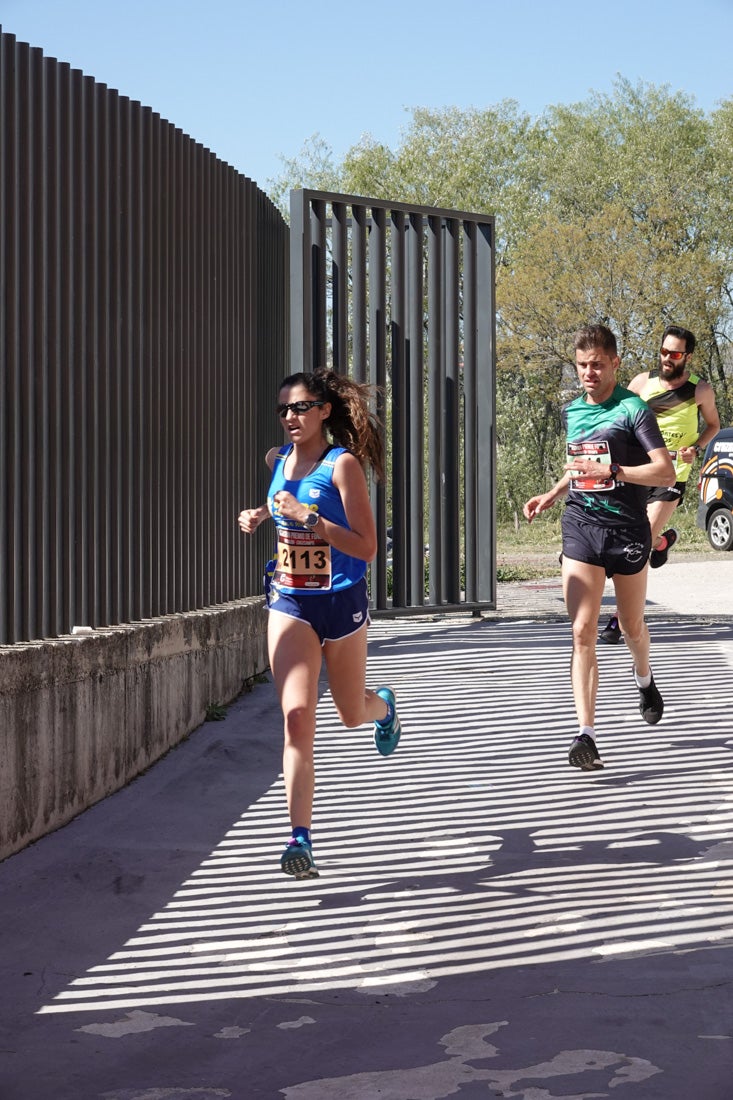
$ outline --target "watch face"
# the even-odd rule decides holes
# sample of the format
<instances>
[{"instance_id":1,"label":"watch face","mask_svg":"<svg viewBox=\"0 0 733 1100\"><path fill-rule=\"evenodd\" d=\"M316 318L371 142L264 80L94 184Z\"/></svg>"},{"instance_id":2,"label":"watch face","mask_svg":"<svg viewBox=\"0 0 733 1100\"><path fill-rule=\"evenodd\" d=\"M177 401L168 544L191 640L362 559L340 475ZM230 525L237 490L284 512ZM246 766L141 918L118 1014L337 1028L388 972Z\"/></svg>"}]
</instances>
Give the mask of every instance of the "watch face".
<instances>
[{"instance_id":1,"label":"watch face","mask_svg":"<svg viewBox=\"0 0 733 1100\"><path fill-rule=\"evenodd\" d=\"M311 512L304 523L308 527L314 527L318 524L319 517L318 513L314 512Z\"/></svg>"}]
</instances>

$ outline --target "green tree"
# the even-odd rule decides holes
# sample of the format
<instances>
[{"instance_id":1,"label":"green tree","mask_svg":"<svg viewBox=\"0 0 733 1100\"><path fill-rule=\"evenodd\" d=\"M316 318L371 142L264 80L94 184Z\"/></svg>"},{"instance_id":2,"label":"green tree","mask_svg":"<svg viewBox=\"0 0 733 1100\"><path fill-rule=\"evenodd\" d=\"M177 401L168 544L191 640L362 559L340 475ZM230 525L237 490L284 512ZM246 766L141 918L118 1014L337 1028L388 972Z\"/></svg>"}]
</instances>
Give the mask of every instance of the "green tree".
<instances>
[{"instance_id":1,"label":"green tree","mask_svg":"<svg viewBox=\"0 0 733 1100\"><path fill-rule=\"evenodd\" d=\"M283 175L276 182L272 198L282 204L290 187L302 186L366 196L483 213L496 213L501 264L510 243L519 238L536 213L538 177L535 168L538 143L542 141L542 129L510 99L486 110L449 108L438 111L416 108L412 113L410 122L394 152L368 134L350 148L339 168L335 168L327 145L315 135L294 160L286 161Z\"/></svg>"},{"instance_id":2,"label":"green tree","mask_svg":"<svg viewBox=\"0 0 733 1100\"><path fill-rule=\"evenodd\" d=\"M697 366L713 381L724 420L731 417L731 274L732 270L730 183L733 173L733 111L730 104L708 120L684 94L618 80L613 96L594 96L585 104L550 109L546 117L546 141L541 151L545 217L525 234L515 253L511 270L503 272L496 292L501 312L499 335L502 358L511 363L541 364L561 358L571 362L571 333L584 320L602 320L616 331L625 363L622 380L655 360L657 342L665 323L683 323L698 335Z\"/></svg>"},{"instance_id":3,"label":"green tree","mask_svg":"<svg viewBox=\"0 0 733 1100\"><path fill-rule=\"evenodd\" d=\"M289 191L293 189L306 188L334 192L344 191L342 184L343 169L334 163L333 151L326 141L317 132L305 141L298 155L292 158L282 158L283 169L280 175L270 182L270 196L273 202L279 205L284 216L289 218Z\"/></svg>"},{"instance_id":4,"label":"green tree","mask_svg":"<svg viewBox=\"0 0 733 1100\"><path fill-rule=\"evenodd\" d=\"M574 391L572 335L583 322L604 321L617 333L623 358L622 380L655 361L658 340L666 323L679 323L695 331L699 342L695 363L715 386L723 423L733 421L733 98L707 117L684 92L618 78L611 94L592 94L585 102L550 107L540 119L533 119L510 100L485 109L415 109L395 150L366 134L336 166L327 145L315 136L298 159L286 163L277 194L281 199L292 185L496 214L496 267L499 475L499 517L513 518L527 492L556 476L561 451L560 407Z\"/></svg>"}]
</instances>

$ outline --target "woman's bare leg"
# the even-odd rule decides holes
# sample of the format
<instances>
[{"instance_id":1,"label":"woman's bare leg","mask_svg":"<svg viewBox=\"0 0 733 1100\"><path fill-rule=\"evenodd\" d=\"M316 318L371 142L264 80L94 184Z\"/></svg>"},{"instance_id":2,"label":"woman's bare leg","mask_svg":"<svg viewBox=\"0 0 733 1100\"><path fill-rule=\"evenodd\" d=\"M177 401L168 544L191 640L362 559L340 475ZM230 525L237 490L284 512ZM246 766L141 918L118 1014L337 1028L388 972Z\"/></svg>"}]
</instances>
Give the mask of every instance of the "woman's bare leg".
<instances>
[{"instance_id":1,"label":"woman's bare leg","mask_svg":"<svg viewBox=\"0 0 733 1100\"><path fill-rule=\"evenodd\" d=\"M270 611L268 617L268 645L270 665L282 708L284 723L283 769L290 818L292 827L311 828L315 781L314 772L314 748L319 679L322 660L322 652L320 640L309 624L279 612Z\"/></svg>"},{"instance_id":2,"label":"woman's bare leg","mask_svg":"<svg viewBox=\"0 0 733 1100\"><path fill-rule=\"evenodd\" d=\"M367 625L345 638L324 643L324 653L332 697L340 718L346 728L352 728L368 722L380 721L386 718L389 709L385 701L374 691L365 687L367 656Z\"/></svg>"}]
</instances>

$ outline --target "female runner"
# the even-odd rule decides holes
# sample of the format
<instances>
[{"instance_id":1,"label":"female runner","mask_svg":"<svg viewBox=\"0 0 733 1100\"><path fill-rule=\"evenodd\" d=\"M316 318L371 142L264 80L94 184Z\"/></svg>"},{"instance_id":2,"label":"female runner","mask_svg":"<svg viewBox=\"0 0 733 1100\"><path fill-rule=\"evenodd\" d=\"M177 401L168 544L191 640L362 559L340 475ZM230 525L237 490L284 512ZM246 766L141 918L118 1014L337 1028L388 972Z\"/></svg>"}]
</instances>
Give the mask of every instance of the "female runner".
<instances>
[{"instance_id":1,"label":"female runner","mask_svg":"<svg viewBox=\"0 0 733 1100\"><path fill-rule=\"evenodd\" d=\"M289 442L268 452L266 461L272 473L266 506L243 510L237 519L242 532L251 533L271 514L276 526L277 554L267 588L269 661L284 717L283 768L292 833L280 860L283 872L300 879L319 876L312 853L311 826L315 781L314 749L320 668L324 657L332 697L341 720L348 729L373 721L376 750L386 757L397 747L401 731L393 690L385 686L374 691L365 687L368 613L366 566L376 555L377 540L365 469L370 466L379 480L383 475L383 450L378 424L369 409L369 387L323 369L289 376L281 384L277 409Z\"/></svg>"}]
</instances>

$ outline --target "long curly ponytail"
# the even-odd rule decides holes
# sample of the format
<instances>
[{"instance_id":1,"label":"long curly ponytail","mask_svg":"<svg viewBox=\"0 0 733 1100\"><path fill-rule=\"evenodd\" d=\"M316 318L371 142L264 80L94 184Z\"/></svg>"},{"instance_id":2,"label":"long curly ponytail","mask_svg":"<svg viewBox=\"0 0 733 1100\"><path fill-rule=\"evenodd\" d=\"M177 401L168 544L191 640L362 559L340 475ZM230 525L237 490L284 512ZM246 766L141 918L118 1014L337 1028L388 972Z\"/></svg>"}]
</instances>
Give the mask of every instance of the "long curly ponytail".
<instances>
[{"instance_id":1,"label":"long curly ponytail","mask_svg":"<svg viewBox=\"0 0 733 1100\"><path fill-rule=\"evenodd\" d=\"M322 367L313 372L299 372L283 380L279 388L301 385L316 399L331 403L331 413L324 423L334 443L351 451L364 467L370 466L379 482L384 480L384 450L381 424L370 405L376 391L374 387L357 382L345 375L341 375Z\"/></svg>"}]
</instances>

